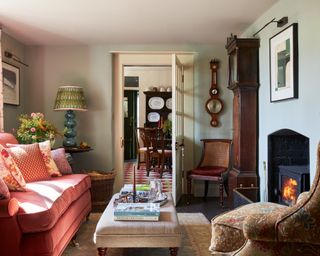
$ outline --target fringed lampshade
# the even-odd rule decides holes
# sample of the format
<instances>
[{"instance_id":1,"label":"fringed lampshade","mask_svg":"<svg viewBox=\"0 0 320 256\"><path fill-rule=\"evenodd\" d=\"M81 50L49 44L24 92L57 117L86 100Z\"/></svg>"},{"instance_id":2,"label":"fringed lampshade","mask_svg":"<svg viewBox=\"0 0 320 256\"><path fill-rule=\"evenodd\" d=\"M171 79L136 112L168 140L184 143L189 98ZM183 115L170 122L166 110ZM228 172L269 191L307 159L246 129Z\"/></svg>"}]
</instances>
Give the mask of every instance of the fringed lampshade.
<instances>
[{"instance_id":1,"label":"fringed lampshade","mask_svg":"<svg viewBox=\"0 0 320 256\"><path fill-rule=\"evenodd\" d=\"M58 111L67 110L67 112L65 115L66 120L65 121L65 127L66 127L64 135L65 137L63 142L63 146L68 147L76 147L76 132L75 125L76 127L75 115L74 111L87 111L86 101L84 95L83 88L78 86L60 86L58 90L55 102L54 109Z\"/></svg>"}]
</instances>

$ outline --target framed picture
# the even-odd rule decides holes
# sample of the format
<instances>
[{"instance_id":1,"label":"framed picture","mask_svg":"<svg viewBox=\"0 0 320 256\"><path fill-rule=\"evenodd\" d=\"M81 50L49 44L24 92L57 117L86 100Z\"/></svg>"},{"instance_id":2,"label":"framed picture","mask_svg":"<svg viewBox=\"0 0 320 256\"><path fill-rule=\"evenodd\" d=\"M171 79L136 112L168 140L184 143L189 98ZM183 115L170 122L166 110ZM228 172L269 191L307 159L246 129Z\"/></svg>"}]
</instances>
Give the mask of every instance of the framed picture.
<instances>
[{"instance_id":1,"label":"framed picture","mask_svg":"<svg viewBox=\"0 0 320 256\"><path fill-rule=\"evenodd\" d=\"M298 98L298 23L294 23L271 38L269 43L270 59L270 101L274 102L287 99Z\"/></svg>"},{"instance_id":2,"label":"framed picture","mask_svg":"<svg viewBox=\"0 0 320 256\"><path fill-rule=\"evenodd\" d=\"M11 64L4 62L2 62L3 86L3 97L4 103L14 105L19 105L20 103L20 71L19 67L14 66Z\"/></svg>"}]
</instances>

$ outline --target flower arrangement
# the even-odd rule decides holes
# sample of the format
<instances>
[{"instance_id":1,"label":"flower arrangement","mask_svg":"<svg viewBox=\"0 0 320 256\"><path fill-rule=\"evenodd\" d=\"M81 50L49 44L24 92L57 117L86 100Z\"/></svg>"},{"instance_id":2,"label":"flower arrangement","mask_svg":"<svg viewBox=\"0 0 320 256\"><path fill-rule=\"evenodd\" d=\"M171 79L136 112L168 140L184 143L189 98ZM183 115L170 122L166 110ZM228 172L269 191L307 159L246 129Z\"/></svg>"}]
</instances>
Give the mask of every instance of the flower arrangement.
<instances>
[{"instance_id":1,"label":"flower arrangement","mask_svg":"<svg viewBox=\"0 0 320 256\"><path fill-rule=\"evenodd\" d=\"M49 140L53 143L57 135L61 135L57 130L53 124L52 124L44 118L44 114L40 113L32 113L29 115L23 114L19 116L18 120L20 121L20 125L17 131L17 138L20 143L27 144Z\"/></svg>"}]
</instances>

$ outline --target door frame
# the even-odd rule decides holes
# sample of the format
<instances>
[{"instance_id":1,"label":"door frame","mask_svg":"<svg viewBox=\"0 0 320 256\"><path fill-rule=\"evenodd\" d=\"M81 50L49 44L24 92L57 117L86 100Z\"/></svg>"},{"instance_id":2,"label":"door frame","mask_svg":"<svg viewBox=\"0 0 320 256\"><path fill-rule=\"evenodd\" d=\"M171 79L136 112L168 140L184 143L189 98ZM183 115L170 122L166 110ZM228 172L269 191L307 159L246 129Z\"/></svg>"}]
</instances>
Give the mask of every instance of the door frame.
<instances>
[{"instance_id":1,"label":"door frame","mask_svg":"<svg viewBox=\"0 0 320 256\"><path fill-rule=\"evenodd\" d=\"M185 116L184 121L185 127L184 131L185 139L185 160L184 165L186 170L193 168L194 160L194 100L193 96L194 88L193 80L194 70L194 52L158 52L114 51L113 54L113 128L114 141L113 146L114 164L114 168L117 174L115 180L114 192L120 191L120 190L123 185L124 175L123 171L124 159L122 144L123 142L123 106L122 106L124 87L124 66L141 66L146 65L155 66L172 65L172 54L176 54L179 58L185 68L185 78L184 76L185 94L184 98ZM184 183L186 182L185 173L183 173L184 179ZM176 174L172 174L173 177Z\"/></svg>"}]
</instances>

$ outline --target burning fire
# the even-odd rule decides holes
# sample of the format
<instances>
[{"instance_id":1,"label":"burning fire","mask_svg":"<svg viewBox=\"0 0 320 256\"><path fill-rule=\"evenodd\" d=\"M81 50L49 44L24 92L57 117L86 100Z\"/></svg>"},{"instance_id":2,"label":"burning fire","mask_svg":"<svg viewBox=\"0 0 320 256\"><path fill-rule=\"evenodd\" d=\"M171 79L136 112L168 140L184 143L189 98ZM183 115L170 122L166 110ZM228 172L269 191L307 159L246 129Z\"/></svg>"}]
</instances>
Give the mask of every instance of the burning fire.
<instances>
[{"instance_id":1,"label":"burning fire","mask_svg":"<svg viewBox=\"0 0 320 256\"><path fill-rule=\"evenodd\" d=\"M295 202L297 197L297 185L298 185L296 180L291 178L289 178L284 182L283 187L282 196L284 201L285 200L291 202Z\"/></svg>"}]
</instances>

